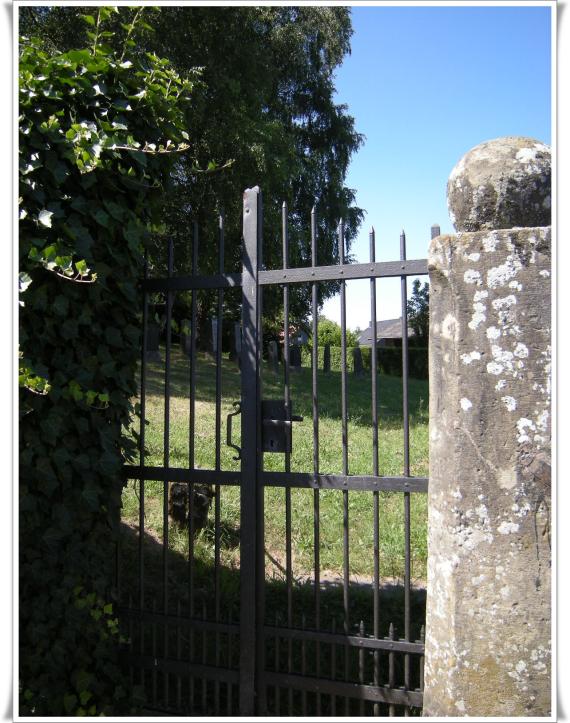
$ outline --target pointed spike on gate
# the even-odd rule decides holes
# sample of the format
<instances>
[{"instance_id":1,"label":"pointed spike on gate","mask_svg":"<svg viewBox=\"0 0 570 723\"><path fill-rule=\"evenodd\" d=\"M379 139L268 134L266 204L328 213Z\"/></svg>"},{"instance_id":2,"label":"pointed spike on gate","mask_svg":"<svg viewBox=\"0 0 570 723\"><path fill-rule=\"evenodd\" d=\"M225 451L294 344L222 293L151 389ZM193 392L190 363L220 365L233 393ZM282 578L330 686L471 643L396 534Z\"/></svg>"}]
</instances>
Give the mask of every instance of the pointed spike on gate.
<instances>
[{"instance_id":1,"label":"pointed spike on gate","mask_svg":"<svg viewBox=\"0 0 570 723\"><path fill-rule=\"evenodd\" d=\"M365 629L364 622L362 619L360 622L359 629L359 633L361 637L363 637L365 633Z\"/></svg>"},{"instance_id":2,"label":"pointed spike on gate","mask_svg":"<svg viewBox=\"0 0 570 723\"><path fill-rule=\"evenodd\" d=\"M339 255L341 263L344 263L344 220L340 218L337 231L338 235Z\"/></svg>"},{"instance_id":3,"label":"pointed spike on gate","mask_svg":"<svg viewBox=\"0 0 570 723\"><path fill-rule=\"evenodd\" d=\"M406 259L406 237L405 232L402 228L402 231L400 237L400 258L402 261Z\"/></svg>"},{"instance_id":4,"label":"pointed spike on gate","mask_svg":"<svg viewBox=\"0 0 570 723\"><path fill-rule=\"evenodd\" d=\"M425 642L425 625L423 625L421 626L420 635L420 640L421 642Z\"/></svg>"},{"instance_id":5,"label":"pointed spike on gate","mask_svg":"<svg viewBox=\"0 0 570 723\"><path fill-rule=\"evenodd\" d=\"M395 633L394 628L394 624L391 622L389 626L389 637L390 639L394 639L394 635Z\"/></svg>"}]
</instances>

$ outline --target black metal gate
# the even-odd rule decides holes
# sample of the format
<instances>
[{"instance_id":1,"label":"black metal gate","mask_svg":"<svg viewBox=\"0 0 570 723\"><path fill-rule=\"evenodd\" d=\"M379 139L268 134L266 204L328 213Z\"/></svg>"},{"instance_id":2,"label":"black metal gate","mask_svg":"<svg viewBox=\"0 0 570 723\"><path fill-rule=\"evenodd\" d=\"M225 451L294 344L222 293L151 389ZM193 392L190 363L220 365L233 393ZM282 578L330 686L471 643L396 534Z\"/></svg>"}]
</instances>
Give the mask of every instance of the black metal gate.
<instances>
[{"instance_id":1,"label":"black metal gate","mask_svg":"<svg viewBox=\"0 0 570 723\"><path fill-rule=\"evenodd\" d=\"M406 278L427 273L427 260L406 260L404 236L399 261L376 263L372 231L369 264L345 264L343 224L338 227L340 265L317 267L317 226L314 212L311 221L312 266L289 269L287 209L283 208L283 268L265 271L262 264L262 206L259 188L245 191L243 213L243 265L241 274L224 272L224 228L220 220L218 274L198 275L198 228L194 228L192 274L175 277L170 243L167 278L143 280L143 351L141 359L141 417L146 419L146 389L150 378L148 350L153 321L149 319L149 294L164 293L165 301L163 464L146 465L146 427L140 429L140 465L124 468L137 494L138 522L126 527L119 555L118 589L127 641L126 660L133 682L142 686L146 711L171 715L415 715L421 711L423 680L423 601L411 582L410 495L427 491L428 478L410 476L408 393L408 339ZM401 277L402 321L403 470L400 477L379 475L377 344L371 344L371 383L372 475L354 475L349 472L349 414L346 327L346 280L370 279L372 329L376 328L376 279L383 277ZM319 442L318 307L317 284L332 281L339 283L341 304L341 384L342 473L321 474ZM291 382L290 297L292 284L311 285L312 307L312 470L292 471L292 427L297 420ZM217 294L217 325L211 357L215 371L213 453L208 469L196 464L196 294L205 288ZM191 291L191 315L188 338L188 465L171 464L172 308L175 293ZM225 293L236 286L242 293L240 376L241 389L226 422L227 443L236 451L240 469L222 469L222 318ZM283 398L265 400L262 388L261 308L264 288L282 288L284 317L283 350ZM380 576L379 542L383 492L402 493L404 581L388 590ZM372 576L363 582L351 580L349 504L350 495L368 495L374 539L370 551ZM332 580L321 565L321 502L323 493L338 496L342 527L342 574ZM283 491L284 577L278 585L266 575L265 502L270 489ZM306 489L303 505L312 507L313 568L298 580L293 577L292 491ZM223 492L239 489L239 559L229 576L220 557L225 531L221 523ZM183 505L188 511L184 565L172 549L173 522L170 518L173 488L182 489ZM194 510L212 496L210 535L213 556L209 564L197 561L195 548L196 530L201 523ZM265 453L280 452L284 461L282 472L264 469ZM147 511L158 503L162 524L154 532L148 528ZM233 420L241 420L241 442L232 437Z\"/></svg>"}]
</instances>

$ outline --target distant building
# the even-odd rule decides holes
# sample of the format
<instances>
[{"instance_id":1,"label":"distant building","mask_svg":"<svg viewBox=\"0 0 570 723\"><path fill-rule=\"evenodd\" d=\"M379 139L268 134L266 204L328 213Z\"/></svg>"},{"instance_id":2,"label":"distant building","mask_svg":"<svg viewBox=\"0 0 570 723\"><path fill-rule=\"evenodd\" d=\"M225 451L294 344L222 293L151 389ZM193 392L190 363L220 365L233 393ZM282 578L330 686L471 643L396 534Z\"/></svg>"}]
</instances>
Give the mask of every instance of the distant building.
<instances>
[{"instance_id":1,"label":"distant building","mask_svg":"<svg viewBox=\"0 0 570 723\"><path fill-rule=\"evenodd\" d=\"M377 346L393 347L397 347L401 346L402 340L402 318L384 320L376 322L376 338ZM368 328L359 333L359 344L363 347L372 347L373 332L371 323ZM413 330L408 325L408 336L412 337L415 335Z\"/></svg>"}]
</instances>

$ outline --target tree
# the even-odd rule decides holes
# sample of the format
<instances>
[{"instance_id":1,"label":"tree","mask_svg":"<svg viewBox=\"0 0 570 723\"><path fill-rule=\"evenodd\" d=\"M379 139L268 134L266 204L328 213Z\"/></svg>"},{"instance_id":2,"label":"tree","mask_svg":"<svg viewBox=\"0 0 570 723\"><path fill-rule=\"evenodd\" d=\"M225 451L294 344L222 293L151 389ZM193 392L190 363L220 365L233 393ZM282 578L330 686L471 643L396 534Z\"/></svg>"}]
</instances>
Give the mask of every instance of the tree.
<instances>
[{"instance_id":1,"label":"tree","mask_svg":"<svg viewBox=\"0 0 570 723\"><path fill-rule=\"evenodd\" d=\"M318 342L320 347L328 344L332 347L341 347L341 327L335 322L324 317L319 317L318 324ZM358 334L348 329L346 331L346 343L347 347L358 346Z\"/></svg>"},{"instance_id":2,"label":"tree","mask_svg":"<svg viewBox=\"0 0 570 723\"><path fill-rule=\"evenodd\" d=\"M413 283L413 288L411 296L407 303L408 326L414 331L414 343L418 346L427 347L429 332L429 285L426 281L422 284L419 279L415 279Z\"/></svg>"},{"instance_id":3,"label":"tree","mask_svg":"<svg viewBox=\"0 0 570 723\"><path fill-rule=\"evenodd\" d=\"M205 167L212 160L220 166L231 160L231 167L221 172L197 175L192 162L181 156L173 178L174 188L163 199L164 234L158 236L150 259L158 274L166 268L165 238L174 239L176 269L190 271L192 221L199 221L201 243L200 273L216 271L217 210L224 209L226 221L225 244L226 271L241 269L241 195L244 188L260 185L264 195L264 237L263 260L267 269L281 266L281 204L284 200L289 206L290 266L310 264L310 211L315 205L318 219L318 264L338 263L337 221L345 220L347 258L364 213L354 205L355 193L344 184L350 158L363 142L345 106L334 103L334 72L350 49L350 9L345 7L204 7L165 7L145 10L147 25L139 29L133 51L143 57L148 50L169 59L180 73L201 66L203 87L197 90L189 121L198 165ZM21 8L23 24L40 24L45 35L60 47L73 47L85 34L78 7ZM292 324L307 321L311 290L305 285L292 288L290 302ZM198 294L200 323L204 328L215 309L215 296L206 292ZM267 319L275 317L283 298L276 288L264 293L264 313ZM338 283L319 284L319 304L338 290ZM235 315L237 307L229 302L227 312Z\"/></svg>"}]
</instances>

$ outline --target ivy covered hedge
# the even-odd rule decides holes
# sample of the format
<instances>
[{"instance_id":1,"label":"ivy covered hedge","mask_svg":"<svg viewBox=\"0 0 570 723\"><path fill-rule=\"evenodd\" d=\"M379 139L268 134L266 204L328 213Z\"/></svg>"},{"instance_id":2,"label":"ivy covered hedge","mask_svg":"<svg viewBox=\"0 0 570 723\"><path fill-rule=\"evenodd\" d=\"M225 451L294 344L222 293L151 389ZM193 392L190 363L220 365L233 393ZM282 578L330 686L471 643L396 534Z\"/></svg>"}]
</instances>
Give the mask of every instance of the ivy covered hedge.
<instances>
[{"instance_id":1,"label":"ivy covered hedge","mask_svg":"<svg viewBox=\"0 0 570 723\"><path fill-rule=\"evenodd\" d=\"M154 225L158 198L163 193L176 154L189 151L185 114L195 78L180 78L164 60L152 55L138 58L131 53L140 10L99 8L96 15L86 15L87 46L64 53L48 52L39 39L21 38L19 63L20 347L19 645L20 715L79 715L126 714L133 702L118 665L120 634L112 588L122 485L120 472L124 461L134 459L135 444L123 434L136 411L131 405L140 346L138 280L141 274L145 241ZM124 36L119 52L106 45L105 22L112 12L122 13Z\"/></svg>"}]
</instances>

